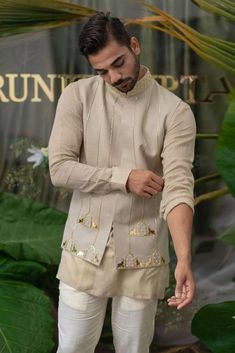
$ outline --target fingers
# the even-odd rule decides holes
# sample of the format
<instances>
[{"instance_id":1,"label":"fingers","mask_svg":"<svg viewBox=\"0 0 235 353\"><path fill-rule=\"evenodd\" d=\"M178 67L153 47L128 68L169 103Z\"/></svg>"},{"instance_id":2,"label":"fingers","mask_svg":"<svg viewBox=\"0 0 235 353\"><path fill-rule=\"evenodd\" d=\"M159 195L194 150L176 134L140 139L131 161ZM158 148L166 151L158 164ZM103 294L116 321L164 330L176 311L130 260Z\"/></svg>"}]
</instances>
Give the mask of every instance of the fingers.
<instances>
[{"instance_id":1,"label":"fingers","mask_svg":"<svg viewBox=\"0 0 235 353\"><path fill-rule=\"evenodd\" d=\"M151 181L149 184L149 185L144 186L143 190L140 196L147 198L151 198L153 196L157 194L157 193L162 191L162 187L158 184L154 183L156 182Z\"/></svg>"},{"instance_id":2,"label":"fingers","mask_svg":"<svg viewBox=\"0 0 235 353\"><path fill-rule=\"evenodd\" d=\"M159 192L161 192L163 188L164 184L164 183L163 179L159 177L153 173L152 173L147 185L144 186L142 197L143 196L147 198L150 198L155 195ZM152 176L156 179L154 180L153 178L152 180ZM157 183L156 181L157 179Z\"/></svg>"},{"instance_id":3,"label":"fingers","mask_svg":"<svg viewBox=\"0 0 235 353\"><path fill-rule=\"evenodd\" d=\"M192 302L192 299L188 298L185 298L177 307L178 310L182 309L182 308L187 306L188 305Z\"/></svg>"},{"instance_id":4,"label":"fingers","mask_svg":"<svg viewBox=\"0 0 235 353\"><path fill-rule=\"evenodd\" d=\"M183 285L182 288L181 292L179 288L179 286L175 291L176 294L177 292L177 295L170 297L167 301L169 306L175 306L178 310L183 308L190 304L192 302L195 290L193 286L189 285Z\"/></svg>"},{"instance_id":5,"label":"fingers","mask_svg":"<svg viewBox=\"0 0 235 353\"><path fill-rule=\"evenodd\" d=\"M150 197L154 196L146 192L141 192L143 193L141 193L137 195L145 198L150 199L152 198Z\"/></svg>"},{"instance_id":6,"label":"fingers","mask_svg":"<svg viewBox=\"0 0 235 353\"><path fill-rule=\"evenodd\" d=\"M180 309L190 304L193 300L195 289L190 287L191 286L186 287L184 293L183 291L184 296L182 296L182 301L177 308L178 309Z\"/></svg>"},{"instance_id":7,"label":"fingers","mask_svg":"<svg viewBox=\"0 0 235 353\"><path fill-rule=\"evenodd\" d=\"M174 296L170 297L167 301L169 306L173 306L177 308L179 310L188 305L192 302L192 297L190 296L188 297L187 295L183 296L183 294L181 298L177 298Z\"/></svg>"},{"instance_id":8,"label":"fingers","mask_svg":"<svg viewBox=\"0 0 235 353\"><path fill-rule=\"evenodd\" d=\"M149 186L145 186L144 189L144 193L146 193L150 195L150 197L155 195L159 192L153 188Z\"/></svg>"},{"instance_id":9,"label":"fingers","mask_svg":"<svg viewBox=\"0 0 235 353\"><path fill-rule=\"evenodd\" d=\"M159 176L152 172L151 174L151 178L156 184L160 185L161 189L162 189L164 185L164 181L162 177Z\"/></svg>"},{"instance_id":10,"label":"fingers","mask_svg":"<svg viewBox=\"0 0 235 353\"><path fill-rule=\"evenodd\" d=\"M181 302L183 302L181 298L177 298L174 296L173 296L169 298L168 297L167 302L169 306L177 307L178 310L179 305L183 303Z\"/></svg>"},{"instance_id":11,"label":"fingers","mask_svg":"<svg viewBox=\"0 0 235 353\"><path fill-rule=\"evenodd\" d=\"M150 170L143 170L133 169L130 173L127 182L127 188L129 191L134 193L141 197L150 198L155 195L159 192L161 192L164 185L164 183L163 179Z\"/></svg>"},{"instance_id":12,"label":"fingers","mask_svg":"<svg viewBox=\"0 0 235 353\"><path fill-rule=\"evenodd\" d=\"M161 192L163 188L164 184L164 181L163 184L161 182L157 183L155 180L151 179L148 184L148 186L152 188L158 192Z\"/></svg>"}]
</instances>

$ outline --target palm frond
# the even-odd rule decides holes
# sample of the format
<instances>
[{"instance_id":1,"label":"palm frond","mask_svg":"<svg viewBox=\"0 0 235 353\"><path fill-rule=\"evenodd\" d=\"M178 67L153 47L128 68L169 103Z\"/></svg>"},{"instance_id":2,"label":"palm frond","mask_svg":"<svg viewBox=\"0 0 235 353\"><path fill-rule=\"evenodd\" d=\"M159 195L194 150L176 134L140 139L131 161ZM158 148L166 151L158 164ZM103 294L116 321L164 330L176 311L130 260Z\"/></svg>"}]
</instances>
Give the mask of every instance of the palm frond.
<instances>
[{"instance_id":1,"label":"palm frond","mask_svg":"<svg viewBox=\"0 0 235 353\"><path fill-rule=\"evenodd\" d=\"M90 8L60 0L36 0L38 1L30 0L0 0L0 37L6 37L8 36L26 32L52 28L71 24L73 20L79 21L85 17L93 16L97 12Z\"/></svg>"},{"instance_id":2,"label":"palm frond","mask_svg":"<svg viewBox=\"0 0 235 353\"><path fill-rule=\"evenodd\" d=\"M205 10L224 17L228 19L228 20L235 21L235 4L234 0L192 0L194 3L200 7Z\"/></svg>"},{"instance_id":3,"label":"palm frond","mask_svg":"<svg viewBox=\"0 0 235 353\"><path fill-rule=\"evenodd\" d=\"M131 24L161 31L184 42L199 56L205 60L218 66L235 75L235 43L223 40L222 39L202 34L164 11L152 5L145 3L142 4L155 15L137 19L127 19L125 22L127 26Z\"/></svg>"}]
</instances>

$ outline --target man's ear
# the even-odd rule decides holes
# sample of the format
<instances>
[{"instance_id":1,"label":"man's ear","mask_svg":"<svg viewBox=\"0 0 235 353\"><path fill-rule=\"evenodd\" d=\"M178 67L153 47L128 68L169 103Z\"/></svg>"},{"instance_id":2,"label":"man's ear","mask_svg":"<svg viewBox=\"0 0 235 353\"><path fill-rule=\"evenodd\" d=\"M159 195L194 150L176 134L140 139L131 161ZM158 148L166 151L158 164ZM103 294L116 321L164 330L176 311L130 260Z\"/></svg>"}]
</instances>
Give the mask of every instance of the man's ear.
<instances>
[{"instance_id":1,"label":"man's ear","mask_svg":"<svg viewBox=\"0 0 235 353\"><path fill-rule=\"evenodd\" d=\"M141 51L139 42L137 38L133 36L130 39L130 46L132 50L135 53L133 54L139 55Z\"/></svg>"}]
</instances>

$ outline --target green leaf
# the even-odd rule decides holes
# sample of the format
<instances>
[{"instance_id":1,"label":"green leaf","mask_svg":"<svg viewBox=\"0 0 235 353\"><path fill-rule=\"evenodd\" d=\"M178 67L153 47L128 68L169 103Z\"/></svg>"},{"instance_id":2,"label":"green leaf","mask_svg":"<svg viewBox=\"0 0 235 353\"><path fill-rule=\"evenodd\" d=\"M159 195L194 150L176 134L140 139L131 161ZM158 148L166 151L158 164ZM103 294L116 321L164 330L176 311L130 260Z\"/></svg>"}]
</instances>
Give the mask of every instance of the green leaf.
<instances>
[{"instance_id":1,"label":"green leaf","mask_svg":"<svg viewBox=\"0 0 235 353\"><path fill-rule=\"evenodd\" d=\"M46 268L40 264L32 261L18 260L18 261L13 259L7 255L3 253L0 253L0 278L5 278L18 280L28 282L35 282L46 272Z\"/></svg>"},{"instance_id":2,"label":"green leaf","mask_svg":"<svg viewBox=\"0 0 235 353\"><path fill-rule=\"evenodd\" d=\"M78 4L70 3L67 1L59 0L39 0L35 1L29 0L0 0L0 37L4 37L30 31L34 31L62 26L71 24L75 20L79 21L85 17L93 16L96 12L95 10Z\"/></svg>"},{"instance_id":3,"label":"green leaf","mask_svg":"<svg viewBox=\"0 0 235 353\"><path fill-rule=\"evenodd\" d=\"M218 66L235 75L235 44L231 41L222 40L222 39L206 35L199 32L194 29L183 22L172 16L168 13L150 4L141 1L145 7L149 9L154 15L138 19L130 19L126 21L126 24L130 24L139 25L143 27L161 31L184 42L188 46L199 56L203 59Z\"/></svg>"},{"instance_id":4,"label":"green leaf","mask_svg":"<svg viewBox=\"0 0 235 353\"><path fill-rule=\"evenodd\" d=\"M229 189L233 196L235 196L235 98L228 107L223 123L221 131L219 135L218 141L215 154L216 161L219 173L221 174Z\"/></svg>"},{"instance_id":5,"label":"green leaf","mask_svg":"<svg viewBox=\"0 0 235 353\"><path fill-rule=\"evenodd\" d=\"M233 225L230 227L217 238L221 240L224 242L229 245L234 246L235 246L235 225Z\"/></svg>"},{"instance_id":6,"label":"green leaf","mask_svg":"<svg viewBox=\"0 0 235 353\"><path fill-rule=\"evenodd\" d=\"M54 344L52 340L53 332L53 321L50 313L51 307L49 299L41 290L31 285L26 283L0 279L0 352L5 353L50 353Z\"/></svg>"},{"instance_id":7,"label":"green leaf","mask_svg":"<svg viewBox=\"0 0 235 353\"><path fill-rule=\"evenodd\" d=\"M60 211L52 209L41 203L37 203L31 200L25 199L10 193L0 193L0 249L11 256L16 259L31 260L41 262L48 264L58 264L60 259L60 246L64 227L67 215Z\"/></svg>"},{"instance_id":8,"label":"green leaf","mask_svg":"<svg viewBox=\"0 0 235 353\"><path fill-rule=\"evenodd\" d=\"M233 1L227 0L191 0L195 3L207 11L211 12L224 17L232 21L235 21L235 5Z\"/></svg>"},{"instance_id":9,"label":"green leaf","mask_svg":"<svg viewBox=\"0 0 235 353\"><path fill-rule=\"evenodd\" d=\"M205 306L198 311L195 315L192 321L192 334L198 337L201 342L202 342L210 349L215 353L230 353L235 352L235 301L230 301L217 304L210 304Z\"/></svg>"}]
</instances>

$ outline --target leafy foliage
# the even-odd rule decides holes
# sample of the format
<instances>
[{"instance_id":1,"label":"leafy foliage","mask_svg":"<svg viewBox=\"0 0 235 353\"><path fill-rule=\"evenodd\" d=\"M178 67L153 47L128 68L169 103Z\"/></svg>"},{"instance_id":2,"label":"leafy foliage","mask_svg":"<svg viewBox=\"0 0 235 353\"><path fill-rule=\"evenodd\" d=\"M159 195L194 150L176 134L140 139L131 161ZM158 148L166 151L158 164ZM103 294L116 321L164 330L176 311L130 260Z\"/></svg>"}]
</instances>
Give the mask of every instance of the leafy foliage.
<instances>
[{"instance_id":1,"label":"leafy foliage","mask_svg":"<svg viewBox=\"0 0 235 353\"><path fill-rule=\"evenodd\" d=\"M228 186L230 191L233 196L235 196L235 137L234 139L235 133L235 98L231 103L230 103L224 118L222 127L221 131L219 135L218 142L216 150L216 159L217 165L219 172L222 176Z\"/></svg>"},{"instance_id":2,"label":"leafy foliage","mask_svg":"<svg viewBox=\"0 0 235 353\"><path fill-rule=\"evenodd\" d=\"M219 174L217 173L199 178L195 182L195 187L199 184L216 180L221 177L227 185L221 189L213 191L200 195L195 198L195 205L196 205L203 201L207 200L211 200L224 195L230 193L235 197L235 138L234 140L235 132L235 91L230 92L229 105L223 121L221 130L219 134L216 148L215 153L215 158ZM209 138L206 134L204 138Z\"/></svg>"},{"instance_id":3,"label":"leafy foliage","mask_svg":"<svg viewBox=\"0 0 235 353\"><path fill-rule=\"evenodd\" d=\"M54 267L50 264L57 264L59 260L61 235L63 230L66 216L64 213L51 209L42 204L25 199L12 194L4 193L0 193L0 200L0 315L0 352L9 353L50 353L53 346L53 332L54 324L51 313L52 307L52 302L48 296L40 289L34 286L40 284L45 288L45 284L42 280L46 281L50 273L47 271ZM36 261L46 263L46 267ZM49 287L53 287L52 281Z\"/></svg>"},{"instance_id":4,"label":"leafy foliage","mask_svg":"<svg viewBox=\"0 0 235 353\"><path fill-rule=\"evenodd\" d=\"M230 227L217 238L221 240L223 241L227 244L232 246L235 247L235 225L233 225Z\"/></svg>"},{"instance_id":5,"label":"leafy foliage","mask_svg":"<svg viewBox=\"0 0 235 353\"><path fill-rule=\"evenodd\" d=\"M60 257L60 245L65 222L67 216L64 213L47 207L43 204L28 200L9 193L0 193L0 249L14 258L17 259L31 260L41 262L48 264L58 264Z\"/></svg>"},{"instance_id":6,"label":"leafy foliage","mask_svg":"<svg viewBox=\"0 0 235 353\"><path fill-rule=\"evenodd\" d=\"M95 14L96 10L77 4L67 2L69 1L47 0L39 0L35 1L27 0L0 0L0 37L4 37L21 33L51 28L70 24L75 20L81 20L81 19Z\"/></svg>"},{"instance_id":7,"label":"leafy foliage","mask_svg":"<svg viewBox=\"0 0 235 353\"><path fill-rule=\"evenodd\" d=\"M53 321L50 312L50 302L48 297L39 289L27 283L10 280L6 280L0 278L0 351L4 353L50 353L53 346L52 336L53 328Z\"/></svg>"},{"instance_id":8,"label":"leafy foliage","mask_svg":"<svg viewBox=\"0 0 235 353\"><path fill-rule=\"evenodd\" d=\"M235 352L235 334L234 336L235 328L235 302L233 301L216 304L210 304L205 306L197 312L193 319L192 324L192 333L196 336L209 348L215 353L230 353Z\"/></svg>"},{"instance_id":9,"label":"leafy foliage","mask_svg":"<svg viewBox=\"0 0 235 353\"><path fill-rule=\"evenodd\" d=\"M12 279L20 281L31 282L35 282L46 272L46 268L42 265L36 262L31 261L19 260L18 261L13 259L9 256L4 253L0 253L0 278L8 279Z\"/></svg>"},{"instance_id":10,"label":"leafy foliage","mask_svg":"<svg viewBox=\"0 0 235 353\"><path fill-rule=\"evenodd\" d=\"M216 14L223 17L227 18L228 20L235 21L235 4L233 0L193 0L193 2L205 10Z\"/></svg>"},{"instance_id":11,"label":"leafy foliage","mask_svg":"<svg viewBox=\"0 0 235 353\"><path fill-rule=\"evenodd\" d=\"M154 15L152 16L136 19L130 19L126 21L126 24L132 24L156 30L161 31L184 42L199 56L203 59L218 66L235 75L235 43L224 40L223 39L210 36L203 34L195 30L181 21L155 6L145 3L142 4Z\"/></svg>"}]
</instances>

